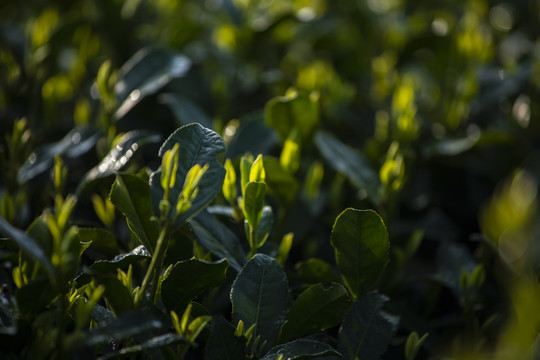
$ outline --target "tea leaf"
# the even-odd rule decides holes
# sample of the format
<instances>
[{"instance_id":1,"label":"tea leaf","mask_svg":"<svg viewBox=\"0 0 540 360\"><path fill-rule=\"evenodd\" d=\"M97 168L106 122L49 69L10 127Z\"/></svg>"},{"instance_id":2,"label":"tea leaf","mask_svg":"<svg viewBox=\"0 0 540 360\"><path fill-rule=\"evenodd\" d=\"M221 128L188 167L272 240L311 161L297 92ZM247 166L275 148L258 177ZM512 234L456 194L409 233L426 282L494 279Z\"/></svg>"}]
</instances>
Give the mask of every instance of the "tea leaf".
<instances>
[{"instance_id":1,"label":"tea leaf","mask_svg":"<svg viewBox=\"0 0 540 360\"><path fill-rule=\"evenodd\" d=\"M279 340L282 343L319 331L321 331L341 323L343 317L348 310L351 304L351 299L346 290L342 285L335 283L326 285L320 284L311 286L300 294L289 310L284 324L282 328Z\"/></svg>"},{"instance_id":2,"label":"tea leaf","mask_svg":"<svg viewBox=\"0 0 540 360\"><path fill-rule=\"evenodd\" d=\"M55 279L56 275L56 271L47 255L34 239L21 230L14 227L5 220L4 218L0 217L0 232L6 235L22 249L24 253L31 257L41 265L48 274L51 280Z\"/></svg>"},{"instance_id":3,"label":"tea leaf","mask_svg":"<svg viewBox=\"0 0 540 360\"><path fill-rule=\"evenodd\" d=\"M119 70L117 82L115 86L115 92L119 106L116 112L116 118L120 119L144 98L157 92L173 79L181 77L187 73L191 66L191 62L186 56L178 54L168 50L153 48L144 48L131 57Z\"/></svg>"},{"instance_id":4,"label":"tea leaf","mask_svg":"<svg viewBox=\"0 0 540 360\"><path fill-rule=\"evenodd\" d=\"M253 339L259 335L270 344L274 342L280 327L286 316L287 298L288 288L286 275L277 261L267 255L261 254L257 254L245 265L233 283L231 291L231 300L233 308L233 324L242 320L247 328L256 323L255 334L254 332Z\"/></svg>"},{"instance_id":5,"label":"tea leaf","mask_svg":"<svg viewBox=\"0 0 540 360\"><path fill-rule=\"evenodd\" d=\"M170 191L170 196L171 210L176 208L176 202L183 187L187 173L195 164L199 164L201 167L208 163L209 167L200 181L198 192L189 209L178 218L176 225L179 226L188 219L203 209L217 193L221 191L223 181L226 172L223 166L217 161L216 157L221 153L225 151L225 145L223 140L217 133L198 124L192 123L176 130L163 144L159 151L159 156L163 156L166 151L172 149L177 142L180 146L178 168L176 175L175 185ZM154 214L158 216L160 214L159 203L163 198L163 190L160 184L161 171L159 170L151 174L150 183Z\"/></svg>"},{"instance_id":6,"label":"tea leaf","mask_svg":"<svg viewBox=\"0 0 540 360\"><path fill-rule=\"evenodd\" d=\"M379 176L370 165L368 159L363 155L355 150L344 144L332 134L322 131L318 131L315 136L315 142L322 156L326 159L327 163L337 171L345 175L353 185L359 189L365 190L369 199L377 206L381 204L381 192Z\"/></svg>"},{"instance_id":7,"label":"tea leaf","mask_svg":"<svg viewBox=\"0 0 540 360\"><path fill-rule=\"evenodd\" d=\"M144 131L135 130L123 134L118 140L116 144L102 160L100 163L86 173L77 187L76 194L83 194L88 188L92 182L98 179L112 175L117 173L127 165L131 159L139 149L145 145L158 142L162 136L145 131Z\"/></svg>"},{"instance_id":8,"label":"tea leaf","mask_svg":"<svg viewBox=\"0 0 540 360\"><path fill-rule=\"evenodd\" d=\"M265 191L266 185L262 182L248 182L246 185L245 190L243 206L243 212L246 219L249 225L256 230L263 214Z\"/></svg>"},{"instance_id":9,"label":"tea leaf","mask_svg":"<svg viewBox=\"0 0 540 360\"><path fill-rule=\"evenodd\" d=\"M235 328L222 317L218 316L213 319L211 324L212 326L212 332L206 344L204 358L206 360L234 360L245 359L245 338L235 336Z\"/></svg>"},{"instance_id":10,"label":"tea leaf","mask_svg":"<svg viewBox=\"0 0 540 360\"><path fill-rule=\"evenodd\" d=\"M142 244L151 253L153 253L159 233L159 229L157 223L151 221L152 211L150 197L150 189L149 185L135 175L127 174L118 174L112 188L109 196L111 201L125 216L130 228Z\"/></svg>"},{"instance_id":11,"label":"tea leaf","mask_svg":"<svg viewBox=\"0 0 540 360\"><path fill-rule=\"evenodd\" d=\"M340 329L338 341L338 350L344 358L349 359L362 358L360 359L374 360L378 359L385 351L398 325L398 318L385 313L381 308L388 299L387 297L376 292L371 292L358 299L354 304L346 316Z\"/></svg>"},{"instance_id":12,"label":"tea leaf","mask_svg":"<svg viewBox=\"0 0 540 360\"><path fill-rule=\"evenodd\" d=\"M227 259L222 259L214 263L210 263L205 261L193 259L176 263L168 275L163 281L161 287L161 293L163 302L168 311L173 310L178 313L183 313L184 309L188 304L192 300L200 293L211 288L221 285L225 278L226 271L229 265Z\"/></svg>"},{"instance_id":13,"label":"tea leaf","mask_svg":"<svg viewBox=\"0 0 540 360\"><path fill-rule=\"evenodd\" d=\"M189 223L193 231L198 243L208 251L220 258L226 258L234 269L239 272L246 261L246 255L237 236L208 212L205 210L189 221Z\"/></svg>"},{"instance_id":14,"label":"tea leaf","mask_svg":"<svg viewBox=\"0 0 540 360\"><path fill-rule=\"evenodd\" d=\"M374 286L389 261L389 243L387 230L382 220L377 213L371 210L358 210L350 208L344 211L337 217L332 230L331 241L335 251L335 257L344 281L352 295L356 298L364 294Z\"/></svg>"},{"instance_id":15,"label":"tea leaf","mask_svg":"<svg viewBox=\"0 0 540 360\"><path fill-rule=\"evenodd\" d=\"M56 143L45 145L36 150L20 168L17 175L18 182L22 184L42 173L47 170L53 165L55 156L59 155L64 158L74 159L79 157L87 152L94 147L100 134L98 130L87 128L75 128L67 134L60 140Z\"/></svg>"},{"instance_id":16,"label":"tea leaf","mask_svg":"<svg viewBox=\"0 0 540 360\"><path fill-rule=\"evenodd\" d=\"M294 360L300 360L324 357L325 356L336 356L341 357L340 353L327 344L318 341L307 339L297 339L297 340L277 346L271 349L261 360L277 360L281 359Z\"/></svg>"}]
</instances>

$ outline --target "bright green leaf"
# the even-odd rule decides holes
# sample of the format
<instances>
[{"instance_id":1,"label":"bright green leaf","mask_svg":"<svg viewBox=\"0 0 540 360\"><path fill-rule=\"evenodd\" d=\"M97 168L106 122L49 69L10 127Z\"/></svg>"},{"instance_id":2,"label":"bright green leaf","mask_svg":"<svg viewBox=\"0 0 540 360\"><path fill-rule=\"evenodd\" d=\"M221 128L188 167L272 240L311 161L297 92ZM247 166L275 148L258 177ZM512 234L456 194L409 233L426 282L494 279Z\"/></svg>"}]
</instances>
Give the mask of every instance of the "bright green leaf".
<instances>
[{"instance_id":1,"label":"bright green leaf","mask_svg":"<svg viewBox=\"0 0 540 360\"><path fill-rule=\"evenodd\" d=\"M246 184L245 190L243 206L243 212L246 219L249 225L256 230L263 214L266 184L262 182L250 182Z\"/></svg>"}]
</instances>

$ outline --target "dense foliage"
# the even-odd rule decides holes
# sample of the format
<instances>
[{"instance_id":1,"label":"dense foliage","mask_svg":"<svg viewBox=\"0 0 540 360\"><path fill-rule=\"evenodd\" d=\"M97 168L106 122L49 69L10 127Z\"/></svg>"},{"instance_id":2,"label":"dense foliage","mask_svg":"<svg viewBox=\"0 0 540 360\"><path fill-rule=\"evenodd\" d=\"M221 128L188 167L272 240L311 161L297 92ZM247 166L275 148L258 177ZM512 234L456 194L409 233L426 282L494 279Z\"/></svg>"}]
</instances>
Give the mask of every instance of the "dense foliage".
<instances>
[{"instance_id":1,"label":"dense foliage","mask_svg":"<svg viewBox=\"0 0 540 360\"><path fill-rule=\"evenodd\" d=\"M533 359L540 351L540 282L540 216L538 205L540 124L540 2L388 0L97 0L47 1L0 1L0 330L0 357L10 359L118 358L187 359L469 359Z\"/></svg>"}]
</instances>

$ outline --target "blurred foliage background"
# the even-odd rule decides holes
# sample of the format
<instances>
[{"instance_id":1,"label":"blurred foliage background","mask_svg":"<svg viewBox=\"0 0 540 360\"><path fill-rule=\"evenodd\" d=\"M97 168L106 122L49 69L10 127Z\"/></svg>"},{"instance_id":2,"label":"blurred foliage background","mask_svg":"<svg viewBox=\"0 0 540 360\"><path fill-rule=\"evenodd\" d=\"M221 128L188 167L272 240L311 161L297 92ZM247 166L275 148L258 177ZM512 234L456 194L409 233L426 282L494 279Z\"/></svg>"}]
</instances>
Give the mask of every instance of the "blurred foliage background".
<instances>
[{"instance_id":1,"label":"blurred foliage background","mask_svg":"<svg viewBox=\"0 0 540 360\"><path fill-rule=\"evenodd\" d=\"M316 256L331 263L332 256L328 240L333 219L346 207L374 208L382 215L390 233L392 262L379 288L391 297L390 309L401 315L400 334L430 332L422 355L437 356L443 351L475 358L495 353L502 358L527 358L534 353L540 328L538 273L539 249L538 199L540 127L540 2L533 0L513 1L395 0L131 0L7 1L0 2L0 104L2 217L24 228L52 200L47 191L75 192L83 176L107 154L121 135L133 130L147 130L164 138L180 125L196 121L219 132L228 144L227 157L236 161L245 152L264 155L272 205L277 208L277 225L270 238L279 239L289 231L296 233L289 264ZM55 190L47 175L55 156L61 156L69 168L64 188ZM81 222L97 221L89 198L83 199L77 214ZM156 146L134 159L155 168ZM112 180L92 191L106 196Z\"/></svg>"}]
</instances>

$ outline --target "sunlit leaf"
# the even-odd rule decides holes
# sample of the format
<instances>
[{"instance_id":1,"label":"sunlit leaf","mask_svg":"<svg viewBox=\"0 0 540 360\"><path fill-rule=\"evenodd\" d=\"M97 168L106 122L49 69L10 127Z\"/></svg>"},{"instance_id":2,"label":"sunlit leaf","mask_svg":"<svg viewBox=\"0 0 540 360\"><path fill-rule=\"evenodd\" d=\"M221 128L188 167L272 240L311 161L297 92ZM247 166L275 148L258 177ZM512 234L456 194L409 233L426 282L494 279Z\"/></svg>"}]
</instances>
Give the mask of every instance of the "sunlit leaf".
<instances>
[{"instance_id":1,"label":"sunlit leaf","mask_svg":"<svg viewBox=\"0 0 540 360\"><path fill-rule=\"evenodd\" d=\"M115 92L119 106L116 112L116 118L119 119L129 112L132 108L144 98L157 92L170 82L172 79L184 76L191 67L191 62L186 56L178 54L168 50L153 48L143 48L130 58L119 70L117 82L115 86Z\"/></svg>"}]
</instances>

